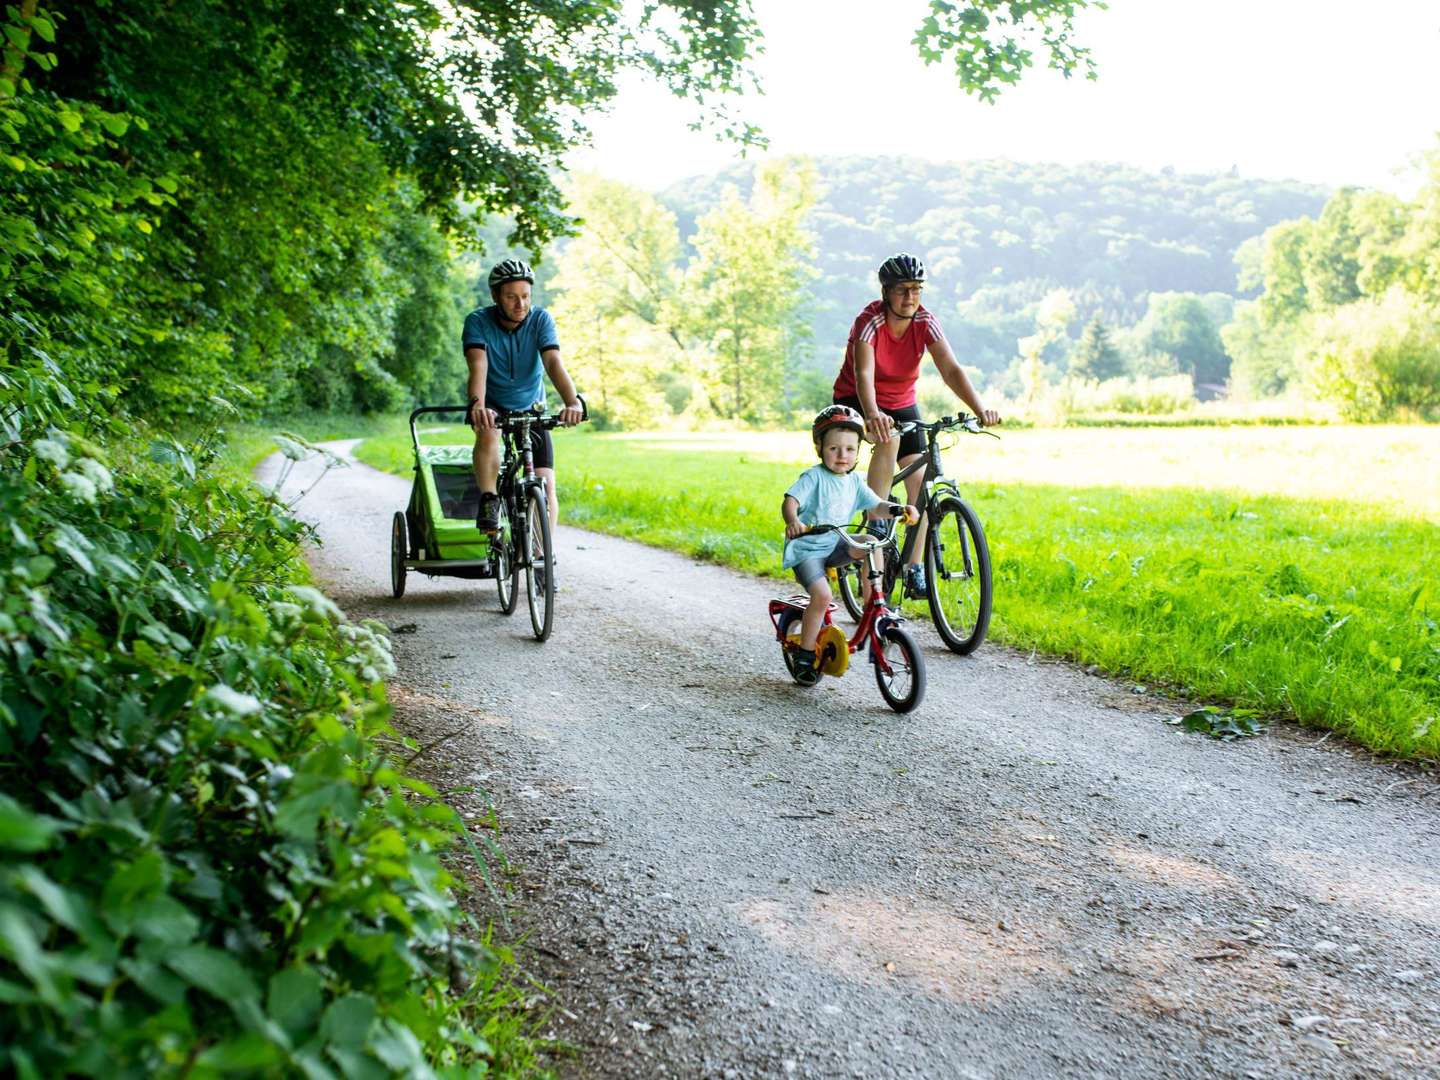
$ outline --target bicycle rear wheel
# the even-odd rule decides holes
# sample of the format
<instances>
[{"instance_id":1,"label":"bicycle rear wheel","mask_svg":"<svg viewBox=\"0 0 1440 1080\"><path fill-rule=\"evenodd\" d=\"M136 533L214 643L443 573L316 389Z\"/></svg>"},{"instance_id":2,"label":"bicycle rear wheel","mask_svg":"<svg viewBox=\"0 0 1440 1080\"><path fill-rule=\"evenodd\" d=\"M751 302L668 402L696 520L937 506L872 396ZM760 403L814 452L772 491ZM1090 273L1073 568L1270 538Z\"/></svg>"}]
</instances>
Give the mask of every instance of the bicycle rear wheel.
<instances>
[{"instance_id":1,"label":"bicycle rear wheel","mask_svg":"<svg viewBox=\"0 0 1440 1080\"><path fill-rule=\"evenodd\" d=\"M977 515L962 499L952 496L942 500L926 540L925 557L928 603L936 629L948 648L962 656L976 650L985 639L991 614L993 588L988 544Z\"/></svg>"},{"instance_id":2,"label":"bicycle rear wheel","mask_svg":"<svg viewBox=\"0 0 1440 1080\"><path fill-rule=\"evenodd\" d=\"M553 548L546 497L542 486L529 488L526 499L526 532L529 552L525 572L527 600L534 634L538 641L547 641L553 627L554 601Z\"/></svg>"},{"instance_id":3,"label":"bicycle rear wheel","mask_svg":"<svg viewBox=\"0 0 1440 1080\"><path fill-rule=\"evenodd\" d=\"M850 563L837 568L838 591L843 604L850 616L858 622L863 614L863 593L865 568L863 563Z\"/></svg>"},{"instance_id":4,"label":"bicycle rear wheel","mask_svg":"<svg viewBox=\"0 0 1440 1080\"><path fill-rule=\"evenodd\" d=\"M500 526L498 531L491 539L492 559L495 565L497 593L502 613L508 616L513 614L517 607L520 582L519 542L524 532L524 522L519 519L508 499L502 497Z\"/></svg>"},{"instance_id":5,"label":"bicycle rear wheel","mask_svg":"<svg viewBox=\"0 0 1440 1080\"><path fill-rule=\"evenodd\" d=\"M508 528L491 538L491 558L496 580L497 593L502 612L508 615L513 613L518 603L517 588L517 578L515 574L513 554L511 550L512 534Z\"/></svg>"}]
</instances>

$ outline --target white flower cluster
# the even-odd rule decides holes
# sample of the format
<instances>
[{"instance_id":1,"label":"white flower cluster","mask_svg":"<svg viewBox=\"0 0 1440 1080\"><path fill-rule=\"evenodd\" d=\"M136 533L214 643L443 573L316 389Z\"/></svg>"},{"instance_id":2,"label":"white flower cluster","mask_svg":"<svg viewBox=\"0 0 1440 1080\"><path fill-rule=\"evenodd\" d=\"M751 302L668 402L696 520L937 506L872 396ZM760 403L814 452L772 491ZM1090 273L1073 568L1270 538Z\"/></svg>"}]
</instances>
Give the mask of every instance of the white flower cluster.
<instances>
[{"instance_id":1,"label":"white flower cluster","mask_svg":"<svg viewBox=\"0 0 1440 1080\"><path fill-rule=\"evenodd\" d=\"M393 675L396 669L391 651L387 627L378 621L367 619L357 624L348 622L337 605L319 590L310 586L292 585L286 590L297 602L275 601L270 604L271 620L279 628L290 629L299 623L317 621L337 623L336 633L349 649L342 662L353 667L362 680L373 683Z\"/></svg>"},{"instance_id":2,"label":"white flower cluster","mask_svg":"<svg viewBox=\"0 0 1440 1080\"><path fill-rule=\"evenodd\" d=\"M319 590L310 586L292 585L286 590L299 601L305 617L325 621L332 620L343 621L344 617L339 607Z\"/></svg>"},{"instance_id":3,"label":"white flower cluster","mask_svg":"<svg viewBox=\"0 0 1440 1080\"><path fill-rule=\"evenodd\" d=\"M352 652L343 658L345 662L354 666L362 680L373 683L394 674L396 669L385 627L376 621L367 619L360 624L345 623L336 628L339 636L351 646Z\"/></svg>"},{"instance_id":4,"label":"white flower cluster","mask_svg":"<svg viewBox=\"0 0 1440 1080\"><path fill-rule=\"evenodd\" d=\"M304 621L304 614L305 610L301 605L285 601L275 601L270 604L270 615L272 623L279 627L288 629Z\"/></svg>"},{"instance_id":5,"label":"white flower cluster","mask_svg":"<svg viewBox=\"0 0 1440 1080\"><path fill-rule=\"evenodd\" d=\"M59 475L60 486L69 496L81 502L94 504L100 495L114 492L114 480L110 470L99 460L91 456L83 456L83 452L92 448L82 441L78 445L62 432L52 431L50 437L37 440L32 447L35 457L51 464ZM72 447L82 452L70 469Z\"/></svg>"},{"instance_id":6,"label":"white flower cluster","mask_svg":"<svg viewBox=\"0 0 1440 1080\"><path fill-rule=\"evenodd\" d=\"M262 706L259 700L252 695L240 692L225 684L218 684L209 688L203 696L203 700L237 716L245 716L252 715L260 711Z\"/></svg>"}]
</instances>

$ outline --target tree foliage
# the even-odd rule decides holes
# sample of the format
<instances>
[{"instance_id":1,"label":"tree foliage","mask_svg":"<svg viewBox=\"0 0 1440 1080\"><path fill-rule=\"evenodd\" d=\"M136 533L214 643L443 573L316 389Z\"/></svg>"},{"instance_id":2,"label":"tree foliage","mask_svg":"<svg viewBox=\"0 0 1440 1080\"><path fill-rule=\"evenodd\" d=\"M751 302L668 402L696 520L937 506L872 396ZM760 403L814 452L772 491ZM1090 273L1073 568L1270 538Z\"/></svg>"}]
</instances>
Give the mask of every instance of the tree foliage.
<instances>
[{"instance_id":1,"label":"tree foliage","mask_svg":"<svg viewBox=\"0 0 1440 1080\"><path fill-rule=\"evenodd\" d=\"M1015 84L1033 63L1036 46L1044 50L1049 67L1068 78L1078 70L1089 80L1097 78L1097 68L1091 50L1074 42L1074 18L1087 8L1104 10L1108 5L1098 0L994 0L931 0L930 9L914 39L926 64L940 62L950 55L960 87L993 104L1002 86Z\"/></svg>"},{"instance_id":2,"label":"tree foliage","mask_svg":"<svg viewBox=\"0 0 1440 1080\"><path fill-rule=\"evenodd\" d=\"M698 220L692 242L697 254L688 274L690 331L707 347L712 358L711 399L723 416L756 420L782 410L786 366L809 334L802 307L814 244L804 222L814 200L815 173L807 161L779 160L760 165L748 200L742 201L737 188L726 188L718 205Z\"/></svg>"},{"instance_id":3,"label":"tree foliage","mask_svg":"<svg viewBox=\"0 0 1440 1080\"><path fill-rule=\"evenodd\" d=\"M1080 339L1069 358L1069 370L1072 375L1083 380L1098 382L1117 377L1124 373L1124 361L1119 351L1110 340L1109 332L1100 315L1096 314L1087 323Z\"/></svg>"},{"instance_id":4,"label":"tree foliage","mask_svg":"<svg viewBox=\"0 0 1440 1080\"><path fill-rule=\"evenodd\" d=\"M692 383L694 343L688 333L679 237L673 214L647 193L618 182L584 174L574 178L569 188L569 210L582 222L578 236L567 245L550 287L557 298L550 306L564 333L568 367L583 386L589 387L592 414L600 423L639 426L688 406L690 394L676 395L675 387Z\"/></svg>"},{"instance_id":5,"label":"tree foliage","mask_svg":"<svg viewBox=\"0 0 1440 1080\"><path fill-rule=\"evenodd\" d=\"M814 234L818 277L812 284L811 326L818 362L834 374L850 321L863 305L878 295L874 271L885 257L903 248L923 255L931 272L924 302L940 319L959 359L993 378L1003 375L1015 360L1017 339L1031 333L1040 304L1053 289L1066 288L1077 307L1076 333L1096 314L1118 332L1143 318L1152 292L1252 294L1254 287L1237 291L1233 258L1240 246L1279 222L1321 211L1326 194L1314 186L1219 175L1187 175L1106 164L1071 166L985 161L939 164L902 157L814 158L818 179L816 204L808 223ZM675 185L661 196L676 213L683 238L692 237L697 219L730 183L745 197L753 183L754 166L743 166Z\"/></svg>"},{"instance_id":6,"label":"tree foliage","mask_svg":"<svg viewBox=\"0 0 1440 1080\"><path fill-rule=\"evenodd\" d=\"M1183 293L1152 293L1144 318L1132 329L1131 338L1139 353L1168 358L1173 372L1190 376L1197 387L1204 385L1219 386L1229 377L1230 360L1225 351L1219 328L1229 321L1228 305L1221 303L1225 313L1220 318L1212 314L1214 307L1204 297ZM1150 374L1168 374L1161 370Z\"/></svg>"},{"instance_id":7,"label":"tree foliage","mask_svg":"<svg viewBox=\"0 0 1440 1080\"><path fill-rule=\"evenodd\" d=\"M1279 224L1266 231L1258 246L1259 259L1249 258L1250 274L1256 262L1264 289L1254 307L1242 306L1235 326L1226 331L1226 342L1246 383L1259 393L1296 389L1337 403L1345 414L1359 420L1440 414L1434 337L1428 328L1440 301L1440 263L1435 253L1440 244L1440 150L1429 155L1429 178L1414 201L1406 202L1386 193L1345 189L1335 193L1318 215Z\"/></svg>"}]
</instances>

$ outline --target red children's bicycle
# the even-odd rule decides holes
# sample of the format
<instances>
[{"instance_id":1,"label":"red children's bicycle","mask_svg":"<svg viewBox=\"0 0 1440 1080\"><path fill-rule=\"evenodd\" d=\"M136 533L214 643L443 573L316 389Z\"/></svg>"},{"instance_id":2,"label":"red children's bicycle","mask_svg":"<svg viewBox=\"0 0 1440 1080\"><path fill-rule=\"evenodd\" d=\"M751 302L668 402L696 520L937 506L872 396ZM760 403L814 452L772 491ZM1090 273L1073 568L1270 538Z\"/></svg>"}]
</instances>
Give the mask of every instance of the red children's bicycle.
<instances>
[{"instance_id":1,"label":"red children's bicycle","mask_svg":"<svg viewBox=\"0 0 1440 1080\"><path fill-rule=\"evenodd\" d=\"M887 605L882 587L884 547L894 544L893 539L846 533L845 539L853 547L864 549L871 589L853 636L849 640L831 618L838 605L831 603L825 613L816 647L816 668L824 674L840 676L848 669L850 655L867 645L880 694L892 709L903 714L917 708L925 695L926 675L923 657L911 634L903 626L903 616ZM795 676L801 619L810 601L806 594L770 600L769 612L788 672ZM831 524L810 527L810 534L841 530Z\"/></svg>"}]
</instances>

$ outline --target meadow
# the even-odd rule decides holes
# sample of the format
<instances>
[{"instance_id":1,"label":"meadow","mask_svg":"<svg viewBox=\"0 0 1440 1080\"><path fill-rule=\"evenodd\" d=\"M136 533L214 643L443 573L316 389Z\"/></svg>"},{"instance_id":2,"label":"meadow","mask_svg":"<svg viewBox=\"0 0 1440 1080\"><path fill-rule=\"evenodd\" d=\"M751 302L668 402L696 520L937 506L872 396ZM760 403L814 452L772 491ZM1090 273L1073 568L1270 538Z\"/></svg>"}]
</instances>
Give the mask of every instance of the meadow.
<instances>
[{"instance_id":1,"label":"meadow","mask_svg":"<svg viewBox=\"0 0 1440 1080\"><path fill-rule=\"evenodd\" d=\"M1440 427L1327 425L1300 427L1030 429L1005 432L1002 441L962 436L944 452L947 468L986 524L997 580L991 640L1076 661L1199 700L1336 730L1375 750L1407 757L1440 758ZM563 520L759 573L780 576L780 496L794 476L813 461L805 436L790 433L610 434L576 431L557 435ZM362 443L361 460L403 475L412 467L408 436L397 432ZM430 440L467 441L463 429Z\"/></svg>"}]
</instances>

